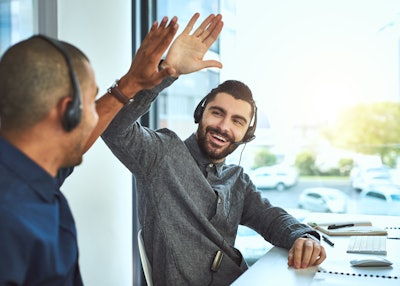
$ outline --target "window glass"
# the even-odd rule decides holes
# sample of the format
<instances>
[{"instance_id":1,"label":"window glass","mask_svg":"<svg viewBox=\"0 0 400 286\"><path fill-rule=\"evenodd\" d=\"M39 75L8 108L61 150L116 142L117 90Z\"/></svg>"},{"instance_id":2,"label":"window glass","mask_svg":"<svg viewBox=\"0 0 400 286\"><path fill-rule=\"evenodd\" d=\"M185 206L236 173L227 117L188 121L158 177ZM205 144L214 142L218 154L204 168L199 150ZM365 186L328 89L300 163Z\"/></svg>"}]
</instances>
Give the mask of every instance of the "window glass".
<instances>
[{"instance_id":1,"label":"window glass","mask_svg":"<svg viewBox=\"0 0 400 286\"><path fill-rule=\"evenodd\" d=\"M269 199L272 204L282 207L301 220L313 212L337 212L400 215L400 209L393 199L384 201L365 197L368 190L378 191L376 196L398 198L400 191L400 2L389 0L374 1L354 0L285 0L279 1L267 0L229 1L179 1L179 6L173 1L158 1L158 18L165 14L179 16L181 29L193 13L199 10L203 17L210 12L223 14L224 28L218 42L218 48L212 48L213 53L224 65L223 69L203 72L179 79L177 84L159 98L162 103L161 125L178 131L182 139L195 130L196 126L181 123L184 118L192 120L193 110L201 98L218 83L228 79L238 79L249 85L254 94L258 108L256 139L248 144L242 145L227 159L227 163L240 164L250 176L263 197ZM302 195L307 188L324 199L322 204L311 200L310 196Z\"/></svg>"},{"instance_id":2,"label":"window glass","mask_svg":"<svg viewBox=\"0 0 400 286\"><path fill-rule=\"evenodd\" d=\"M32 0L0 0L0 56L4 53L7 48L13 44L29 36L33 33L34 29L33 16L33 7Z\"/></svg>"}]
</instances>

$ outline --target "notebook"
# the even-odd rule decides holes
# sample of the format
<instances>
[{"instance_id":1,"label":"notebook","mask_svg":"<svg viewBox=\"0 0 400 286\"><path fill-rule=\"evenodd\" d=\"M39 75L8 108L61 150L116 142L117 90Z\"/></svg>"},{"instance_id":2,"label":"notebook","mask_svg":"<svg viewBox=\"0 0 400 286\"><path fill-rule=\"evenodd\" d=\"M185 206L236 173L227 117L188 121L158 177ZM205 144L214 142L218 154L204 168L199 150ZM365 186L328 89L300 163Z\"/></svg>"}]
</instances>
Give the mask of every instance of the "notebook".
<instances>
[{"instance_id":1,"label":"notebook","mask_svg":"<svg viewBox=\"0 0 400 286\"><path fill-rule=\"evenodd\" d=\"M328 223L308 222L309 225L315 229L324 233L331 236L350 236L371 235L379 235L386 236L387 232L385 229L373 226L371 222L367 221L359 221L345 222L330 222ZM332 229L329 228L334 225L339 227Z\"/></svg>"}]
</instances>

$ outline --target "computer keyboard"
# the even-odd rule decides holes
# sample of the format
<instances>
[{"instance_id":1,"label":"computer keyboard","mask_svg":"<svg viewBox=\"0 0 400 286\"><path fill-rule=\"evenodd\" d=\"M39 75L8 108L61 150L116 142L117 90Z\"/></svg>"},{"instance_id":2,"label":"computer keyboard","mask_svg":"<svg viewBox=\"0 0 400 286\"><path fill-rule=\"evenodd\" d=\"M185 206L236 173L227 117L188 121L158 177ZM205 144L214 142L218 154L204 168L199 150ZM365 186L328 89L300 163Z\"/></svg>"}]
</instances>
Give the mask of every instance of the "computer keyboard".
<instances>
[{"instance_id":1,"label":"computer keyboard","mask_svg":"<svg viewBox=\"0 0 400 286\"><path fill-rule=\"evenodd\" d=\"M386 247L386 236L351 236L350 239L348 246L347 253L357 253L370 254L385 255L387 254Z\"/></svg>"}]
</instances>

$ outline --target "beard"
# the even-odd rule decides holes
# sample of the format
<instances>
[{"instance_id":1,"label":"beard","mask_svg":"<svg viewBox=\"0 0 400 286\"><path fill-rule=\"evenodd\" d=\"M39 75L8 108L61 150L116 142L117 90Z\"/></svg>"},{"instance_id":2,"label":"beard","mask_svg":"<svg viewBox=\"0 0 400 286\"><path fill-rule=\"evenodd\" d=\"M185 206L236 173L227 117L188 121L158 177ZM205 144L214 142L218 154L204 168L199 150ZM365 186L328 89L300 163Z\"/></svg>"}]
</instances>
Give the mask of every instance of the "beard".
<instances>
[{"instance_id":1,"label":"beard","mask_svg":"<svg viewBox=\"0 0 400 286\"><path fill-rule=\"evenodd\" d=\"M65 159L62 165L63 168L68 167L66 168L73 167L80 165L83 161L83 153L82 149L83 149L81 145L77 145L74 149L70 151L68 155Z\"/></svg>"},{"instance_id":2,"label":"beard","mask_svg":"<svg viewBox=\"0 0 400 286\"><path fill-rule=\"evenodd\" d=\"M212 161L219 161L224 159L235 150L239 145L233 143L235 138L230 137L227 133L221 132L219 129L213 128L209 126L204 129L202 124L200 121L197 131L197 139L200 150ZM208 132L212 132L230 142L230 144L224 148L219 146L213 142L209 141L206 136Z\"/></svg>"}]
</instances>

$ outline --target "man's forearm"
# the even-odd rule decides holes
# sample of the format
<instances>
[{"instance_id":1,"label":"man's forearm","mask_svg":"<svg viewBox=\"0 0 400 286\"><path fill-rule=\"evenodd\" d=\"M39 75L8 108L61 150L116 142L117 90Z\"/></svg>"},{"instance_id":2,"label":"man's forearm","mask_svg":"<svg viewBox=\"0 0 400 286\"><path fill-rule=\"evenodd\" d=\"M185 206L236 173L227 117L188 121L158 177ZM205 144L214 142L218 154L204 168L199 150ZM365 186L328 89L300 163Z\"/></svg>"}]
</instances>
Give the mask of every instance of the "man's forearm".
<instances>
[{"instance_id":1,"label":"man's forearm","mask_svg":"<svg viewBox=\"0 0 400 286\"><path fill-rule=\"evenodd\" d=\"M96 101L96 109L99 116L98 124L92 133L85 146L84 152L86 152L94 143L101 134L105 131L117 115L118 119L115 128L119 130L124 130L126 127L134 122L141 116L148 111L152 103L161 91L173 83L177 78L168 77L162 81L159 85L150 90L144 90L138 91L136 95L133 97L133 101L124 106L122 103L109 93L106 94Z\"/></svg>"},{"instance_id":2,"label":"man's forearm","mask_svg":"<svg viewBox=\"0 0 400 286\"><path fill-rule=\"evenodd\" d=\"M92 146L97 139L104 131L107 128L109 124L122 108L123 104L110 94L106 92L106 94L96 101L96 110L98 114L99 118L98 122L96 126L85 145L84 153Z\"/></svg>"}]
</instances>

